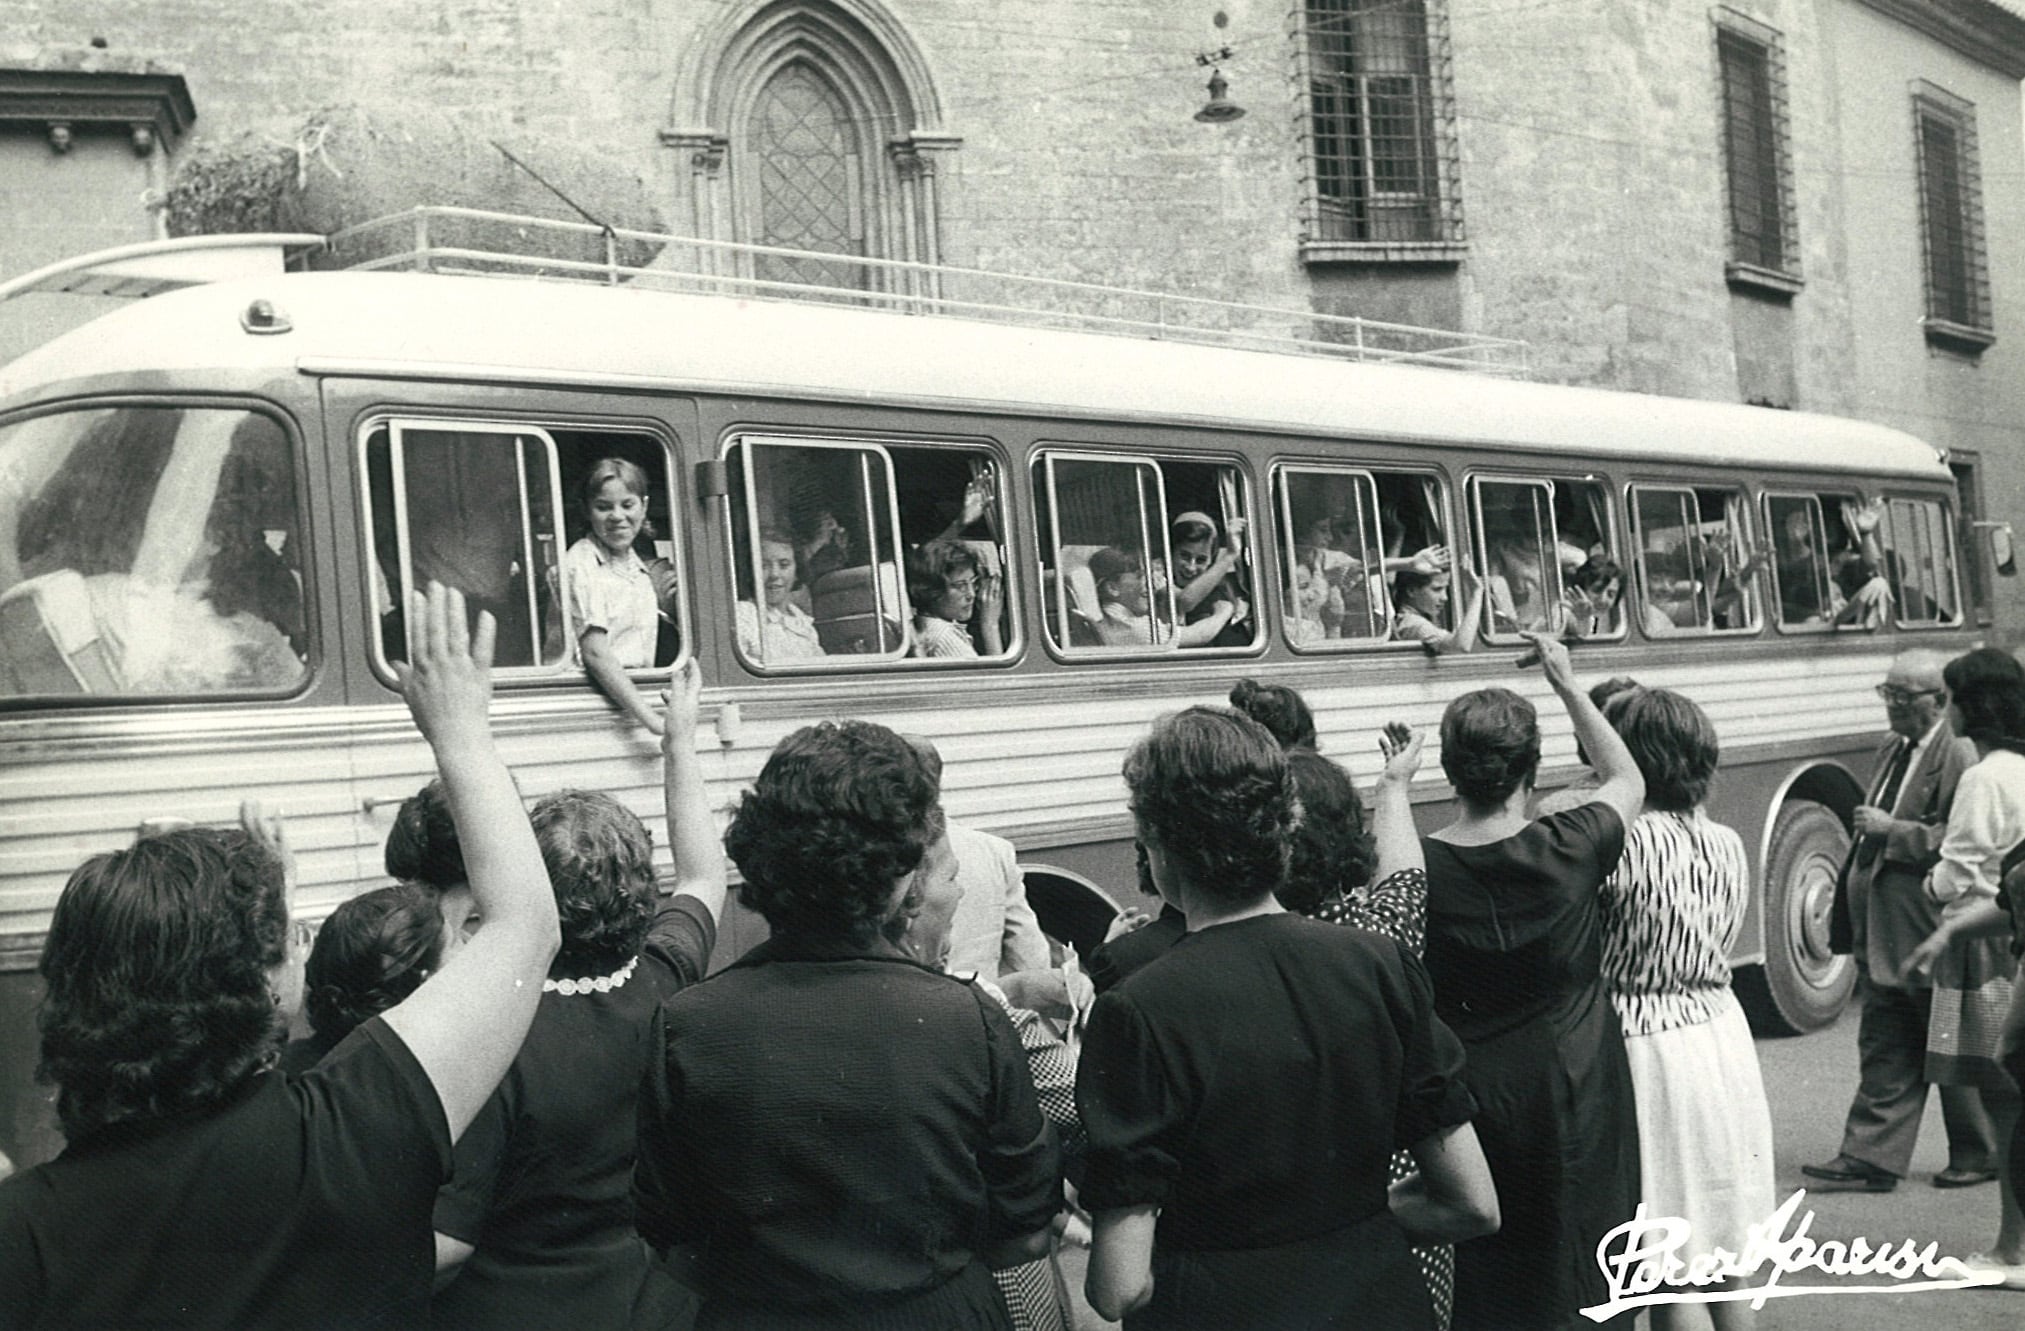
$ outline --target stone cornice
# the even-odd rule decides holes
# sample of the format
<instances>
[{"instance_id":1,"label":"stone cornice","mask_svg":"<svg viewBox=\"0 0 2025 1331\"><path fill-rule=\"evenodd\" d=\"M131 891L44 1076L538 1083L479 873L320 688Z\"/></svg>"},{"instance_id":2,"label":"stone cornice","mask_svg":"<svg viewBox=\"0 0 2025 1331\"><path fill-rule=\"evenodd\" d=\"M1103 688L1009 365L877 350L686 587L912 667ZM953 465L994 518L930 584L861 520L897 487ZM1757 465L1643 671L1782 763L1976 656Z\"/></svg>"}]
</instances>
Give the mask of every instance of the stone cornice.
<instances>
[{"instance_id":1,"label":"stone cornice","mask_svg":"<svg viewBox=\"0 0 2025 1331\"><path fill-rule=\"evenodd\" d=\"M1988 0L1858 0L1863 5L1888 16L2009 77L2025 79L2025 17Z\"/></svg>"},{"instance_id":2,"label":"stone cornice","mask_svg":"<svg viewBox=\"0 0 2025 1331\"><path fill-rule=\"evenodd\" d=\"M136 68L90 68L78 62L0 61L0 123L32 122L41 125L116 124L134 131L146 130L147 141L172 147L195 119L195 107L182 75L135 62ZM143 140L137 133L136 148L140 151Z\"/></svg>"}]
</instances>

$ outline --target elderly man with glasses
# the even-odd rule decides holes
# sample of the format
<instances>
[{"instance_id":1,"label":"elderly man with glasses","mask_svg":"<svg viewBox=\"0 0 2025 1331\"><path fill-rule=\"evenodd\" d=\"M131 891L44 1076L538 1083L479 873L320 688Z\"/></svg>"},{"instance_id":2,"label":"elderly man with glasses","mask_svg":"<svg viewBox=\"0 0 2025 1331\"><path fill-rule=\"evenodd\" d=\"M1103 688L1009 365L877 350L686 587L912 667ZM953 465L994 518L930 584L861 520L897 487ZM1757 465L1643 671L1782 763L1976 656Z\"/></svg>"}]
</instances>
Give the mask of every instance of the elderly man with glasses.
<instances>
[{"instance_id":1,"label":"elderly man with glasses","mask_svg":"<svg viewBox=\"0 0 2025 1331\"><path fill-rule=\"evenodd\" d=\"M1950 731L1940 653L1911 649L1896 656L1877 695L1884 701L1891 734L1879 751L1872 786L1853 816L1857 837L1838 887L1830 935L1836 951L1854 954L1863 1004L1859 1032L1860 1082L1850 1108L1839 1155L1824 1165L1802 1165L1804 1175L1843 1188L1890 1192L1907 1172L1928 1095L1924 1067L1932 992L1927 978L1908 972L1906 958L1936 925L1938 910L1925 895L1922 881L1937 861L1959 777L1976 759L1974 748ZM1939 1087L1948 1140L1949 1165L1932 1180L1937 1187L1963 1187L1995 1178L1995 1132L1975 1087Z\"/></svg>"}]
</instances>

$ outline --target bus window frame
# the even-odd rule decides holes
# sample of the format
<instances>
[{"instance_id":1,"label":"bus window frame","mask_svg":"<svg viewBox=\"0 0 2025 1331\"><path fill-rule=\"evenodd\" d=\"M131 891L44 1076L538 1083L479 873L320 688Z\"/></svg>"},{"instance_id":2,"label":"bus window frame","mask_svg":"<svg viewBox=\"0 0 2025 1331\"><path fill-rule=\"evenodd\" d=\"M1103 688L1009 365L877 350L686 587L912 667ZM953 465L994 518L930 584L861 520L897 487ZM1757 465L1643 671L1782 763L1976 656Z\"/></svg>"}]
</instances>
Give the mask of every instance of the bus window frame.
<instances>
[{"instance_id":1,"label":"bus window frame","mask_svg":"<svg viewBox=\"0 0 2025 1331\"><path fill-rule=\"evenodd\" d=\"M1143 486L1140 491L1140 533L1150 561L1157 537L1159 556L1168 572L1165 593L1170 626L1180 619L1173 576L1165 481L1157 455L1138 452L1096 450L1084 445L1037 441L1028 461L1028 486L1032 486L1035 468L1043 469L1048 508L1046 516L1051 550L1041 549L1041 521L1035 521L1033 546L1038 570L1055 569L1053 605L1044 606L1041 640L1050 656L1064 663L1183 659L1177 626L1163 642L1144 647L1082 646L1056 641L1051 627L1068 623L1069 595L1063 564L1055 465L1056 461L1128 464L1152 471L1159 520L1148 526ZM1264 635L1255 634L1251 647L1213 651L1191 649L1193 656L1220 659L1238 651L1256 655ZM1210 461L1222 466L1230 459L1178 458L1182 461ZM1258 567L1254 547L1253 568Z\"/></svg>"},{"instance_id":2,"label":"bus window frame","mask_svg":"<svg viewBox=\"0 0 2025 1331\"><path fill-rule=\"evenodd\" d=\"M320 468L312 475L305 433L289 410L269 398L200 393L187 396L125 395L71 399L45 404L0 419L0 431L54 416L132 409L237 411L265 416L279 426L289 444L292 468L292 499L301 547L298 552L307 649L300 678L283 690L232 689L191 692L0 695L0 713L53 709L72 710L108 706L127 708L172 705L237 704L283 702L307 696L321 684L329 655L319 594L318 543L309 488L323 475Z\"/></svg>"},{"instance_id":3,"label":"bus window frame","mask_svg":"<svg viewBox=\"0 0 2025 1331\"><path fill-rule=\"evenodd\" d=\"M1376 477L1370 468L1351 464L1324 464L1276 459L1268 471L1268 489L1275 499L1275 530L1282 543L1278 556L1287 576L1278 585L1281 642L1300 654L1329 655L1400 647L1401 643L1393 637L1394 610L1388 578L1383 573L1383 531L1374 531L1375 544L1364 549L1377 551L1379 562L1376 579L1382 606L1378 635L1352 638L1321 638L1302 645L1293 642L1286 630L1297 617L1291 602L1293 568L1298 564L1296 534L1293 529L1292 507L1286 488L1289 476L1347 477L1368 487L1373 518L1378 516ZM1373 575L1368 561L1362 575L1369 580Z\"/></svg>"},{"instance_id":4,"label":"bus window frame","mask_svg":"<svg viewBox=\"0 0 2025 1331\"><path fill-rule=\"evenodd\" d=\"M1453 572L1459 551L1454 486L1447 471L1439 465L1422 462L1394 464L1382 461L1362 462L1315 461L1296 457L1274 459L1272 467L1275 474L1287 468L1324 474L1334 470L1361 472L1371 478L1375 494L1378 474L1433 480L1439 509L1434 515L1440 525L1443 545L1450 551L1452 571L1448 596L1450 624L1458 625L1467 598L1462 594L1462 579ZM1342 639L1326 640L1348 644L1340 647L1319 646L1295 647L1294 651L1319 655L1355 652L1427 650L1422 642L1402 640L1395 636L1398 607L1392 592L1392 580L1381 565L1379 573L1387 610L1386 637L1360 642ZM1383 561L1383 533L1380 529L1380 552Z\"/></svg>"},{"instance_id":5,"label":"bus window frame","mask_svg":"<svg viewBox=\"0 0 2025 1331\"><path fill-rule=\"evenodd\" d=\"M1660 491L1686 494L1694 505L1699 523L1699 490L1714 491L1738 499L1736 511L1742 519L1742 540L1746 548L1756 550L1754 526L1758 518L1749 486L1667 479L1626 481L1622 495L1633 562L1634 581L1628 581L1625 588L1627 627L1633 612L1627 598L1635 591L1641 604L1650 604L1644 533L1637 502L1640 492ZM1761 569L1746 586L1752 610L1751 622L1744 627L1722 628L1716 626L1712 603L1709 627L1676 628L1671 634L1655 635L1646 631L1640 614L1640 637L1647 642L1663 644L1678 638L1741 638L1761 635L1766 626L1765 599L1756 586L1765 575Z\"/></svg>"},{"instance_id":6,"label":"bus window frame","mask_svg":"<svg viewBox=\"0 0 2025 1331\"><path fill-rule=\"evenodd\" d=\"M1759 494L1759 515L1766 525L1766 549L1771 561L1768 568L1772 581L1772 593L1768 607L1776 612L1768 616L1777 632L1789 635L1875 633L1882 627L1862 624L1835 624L1832 620L1818 625L1786 624L1782 612L1783 600L1779 583L1776 528L1769 510L1772 500L1806 500L1812 503L1815 517L1816 553L1820 559L1824 590L1833 591L1832 554L1827 550L1825 515L1822 508L1824 499L1847 500L1859 508L1865 503L1862 490L1801 490L1761 487Z\"/></svg>"},{"instance_id":7,"label":"bus window frame","mask_svg":"<svg viewBox=\"0 0 2025 1331\"><path fill-rule=\"evenodd\" d=\"M1558 557L1561 535L1554 503L1560 486L1592 485L1603 499L1603 522L1606 557L1618 563L1620 571L1619 611L1614 632L1578 635L1569 640L1585 643L1619 643L1627 639L1630 608L1626 603L1628 580L1624 578L1615 508L1617 500L1607 479L1593 472L1528 473L1504 470L1470 470L1463 478L1465 500L1471 520L1472 549L1482 562L1476 573L1488 586L1490 555L1483 528L1481 483L1534 486L1546 490L1546 510L1549 526L1548 536L1554 548L1552 563L1554 619L1565 617L1568 600L1567 579ZM1492 633L1492 608L1487 597L1481 611L1480 639L1495 645L1525 645L1524 631ZM1540 631L1567 638L1565 631L1551 620L1548 627Z\"/></svg>"},{"instance_id":8,"label":"bus window frame","mask_svg":"<svg viewBox=\"0 0 2025 1331\"><path fill-rule=\"evenodd\" d=\"M1893 622L1898 629L1953 629L1963 627L1968 621L1962 586L1961 556L1955 536L1960 516L1947 500L1930 494L1905 493L1887 490L1882 492L1886 509L1884 521L1891 530L1893 554L1898 552L1896 513L1900 504L1929 505L1938 510L1941 537L1946 551L1950 589L1957 613L1952 620L1916 620L1905 617L1902 584L1893 584L1894 603Z\"/></svg>"}]
</instances>

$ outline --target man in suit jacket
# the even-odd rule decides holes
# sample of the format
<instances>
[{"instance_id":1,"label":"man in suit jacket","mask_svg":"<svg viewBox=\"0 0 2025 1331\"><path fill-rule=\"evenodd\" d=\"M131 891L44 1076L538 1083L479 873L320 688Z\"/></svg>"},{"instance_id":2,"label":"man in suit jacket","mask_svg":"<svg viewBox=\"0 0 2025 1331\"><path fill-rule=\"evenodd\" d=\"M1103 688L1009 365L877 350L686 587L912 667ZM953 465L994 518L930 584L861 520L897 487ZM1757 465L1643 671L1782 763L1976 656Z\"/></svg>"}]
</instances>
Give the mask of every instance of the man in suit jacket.
<instances>
[{"instance_id":1,"label":"man in suit jacket","mask_svg":"<svg viewBox=\"0 0 2025 1331\"><path fill-rule=\"evenodd\" d=\"M1892 733L1880 750L1868 800L1854 814L1857 837L1836 901L1837 926L1847 917L1847 947L1838 936L1835 949L1854 954L1863 1003L1859 1033L1860 1082L1847 1117L1841 1152L1827 1164L1802 1166L1802 1173L1818 1180L1878 1192L1890 1191L1907 1171L1927 1098L1924 1064L1932 992L1928 979L1907 973L1905 959L1936 927L1939 911L1923 890L1924 878L1937 861L1959 777L1977 759L1972 745L1950 733L1940 654L1915 649L1896 656L1880 689ZM1995 1132L1975 1087L1941 1086L1941 1099L1949 1146L1949 1166L1934 1177L1936 1187L1966 1186L1995 1178Z\"/></svg>"},{"instance_id":2,"label":"man in suit jacket","mask_svg":"<svg viewBox=\"0 0 2025 1331\"><path fill-rule=\"evenodd\" d=\"M951 822L946 827L957 866L956 881L960 894L951 923L945 968L955 974L974 974L993 983L1007 975L1051 969L1052 951L1026 895L1013 844L999 837ZM938 749L924 737L907 736L939 783L944 768Z\"/></svg>"}]
</instances>

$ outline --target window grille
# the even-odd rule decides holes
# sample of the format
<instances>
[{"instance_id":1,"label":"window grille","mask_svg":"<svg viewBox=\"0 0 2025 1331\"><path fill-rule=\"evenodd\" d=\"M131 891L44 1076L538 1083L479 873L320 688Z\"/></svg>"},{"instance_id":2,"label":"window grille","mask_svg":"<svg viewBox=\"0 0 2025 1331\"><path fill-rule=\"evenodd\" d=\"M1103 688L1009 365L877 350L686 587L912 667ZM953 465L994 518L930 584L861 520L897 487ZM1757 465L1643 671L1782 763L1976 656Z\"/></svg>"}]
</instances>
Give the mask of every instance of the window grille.
<instances>
[{"instance_id":1,"label":"window grille","mask_svg":"<svg viewBox=\"0 0 2025 1331\"><path fill-rule=\"evenodd\" d=\"M1929 83L1917 82L1912 86L1926 295L1926 332L1930 341L1978 351L1994 341L1974 106Z\"/></svg>"},{"instance_id":2,"label":"window grille","mask_svg":"<svg viewBox=\"0 0 2025 1331\"><path fill-rule=\"evenodd\" d=\"M1441 0L1305 0L1292 16L1306 105L1301 118L1304 133L1306 247L1311 257L1327 257L1330 247L1356 246L1353 257L1426 258L1429 246L1456 246L1463 240L1461 210L1456 188L1457 158L1446 14Z\"/></svg>"},{"instance_id":3,"label":"window grille","mask_svg":"<svg viewBox=\"0 0 2025 1331\"><path fill-rule=\"evenodd\" d=\"M1715 14L1730 236L1730 277L1790 290L1800 277L1783 44L1779 33L1731 11L1718 9Z\"/></svg>"}]
</instances>

